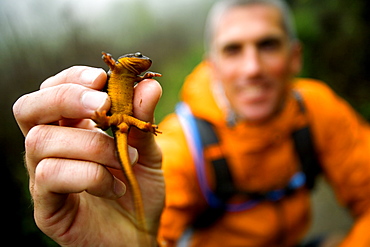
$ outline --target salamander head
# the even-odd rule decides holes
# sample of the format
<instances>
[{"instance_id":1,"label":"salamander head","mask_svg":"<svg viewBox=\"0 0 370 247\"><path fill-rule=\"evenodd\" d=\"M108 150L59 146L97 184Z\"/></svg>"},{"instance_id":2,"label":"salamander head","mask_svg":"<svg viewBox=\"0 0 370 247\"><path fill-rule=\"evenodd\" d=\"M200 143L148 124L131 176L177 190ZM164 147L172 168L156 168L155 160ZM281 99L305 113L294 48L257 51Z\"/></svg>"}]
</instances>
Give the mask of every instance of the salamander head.
<instances>
[{"instance_id":1,"label":"salamander head","mask_svg":"<svg viewBox=\"0 0 370 247\"><path fill-rule=\"evenodd\" d=\"M146 71L151 67L152 61L147 57L138 52L134 53L128 54L122 56L118 58L117 63L119 63L126 67L126 68L130 70L138 75Z\"/></svg>"}]
</instances>

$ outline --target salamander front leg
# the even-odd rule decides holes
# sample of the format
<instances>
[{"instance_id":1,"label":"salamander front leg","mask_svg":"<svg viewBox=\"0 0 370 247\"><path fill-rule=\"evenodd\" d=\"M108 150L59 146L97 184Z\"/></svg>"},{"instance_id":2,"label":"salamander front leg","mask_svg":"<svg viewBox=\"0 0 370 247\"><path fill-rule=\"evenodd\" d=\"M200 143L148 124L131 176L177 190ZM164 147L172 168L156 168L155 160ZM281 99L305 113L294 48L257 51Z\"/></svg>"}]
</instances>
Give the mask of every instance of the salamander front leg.
<instances>
[{"instance_id":1,"label":"salamander front leg","mask_svg":"<svg viewBox=\"0 0 370 247\"><path fill-rule=\"evenodd\" d=\"M142 76L140 76L141 81L142 80L146 79L150 79L154 77L159 77L163 76L159 73L151 72L147 72Z\"/></svg>"},{"instance_id":2,"label":"salamander front leg","mask_svg":"<svg viewBox=\"0 0 370 247\"><path fill-rule=\"evenodd\" d=\"M102 51L103 56L102 57L103 61L108 65L111 70L115 67L116 62L112 56L113 55L103 52Z\"/></svg>"},{"instance_id":3,"label":"salamander front leg","mask_svg":"<svg viewBox=\"0 0 370 247\"><path fill-rule=\"evenodd\" d=\"M94 117L93 115L92 119L97 125L95 126L104 130L107 130L110 126L110 117L105 114L108 112L104 111L100 112L96 111Z\"/></svg>"}]
</instances>

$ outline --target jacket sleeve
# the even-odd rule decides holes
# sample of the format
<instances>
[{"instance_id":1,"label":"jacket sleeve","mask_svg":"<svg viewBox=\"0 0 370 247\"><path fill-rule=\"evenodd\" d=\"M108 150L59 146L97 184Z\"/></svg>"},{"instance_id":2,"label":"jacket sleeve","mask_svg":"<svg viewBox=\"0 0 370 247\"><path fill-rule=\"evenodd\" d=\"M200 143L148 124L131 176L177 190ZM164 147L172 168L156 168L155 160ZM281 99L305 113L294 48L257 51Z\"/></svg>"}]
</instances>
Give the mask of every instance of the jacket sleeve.
<instances>
[{"instance_id":1,"label":"jacket sleeve","mask_svg":"<svg viewBox=\"0 0 370 247\"><path fill-rule=\"evenodd\" d=\"M370 226L370 129L368 124L350 107L348 103L333 93L327 86L318 84L315 88L306 90L305 94L307 98L311 121L313 127L315 139L319 157L321 159L324 173L328 180L335 190L338 201L349 209L355 219L354 225L346 238L340 247L348 247L352 246L361 247L370 246L370 236L369 232Z\"/></svg>"},{"instance_id":2,"label":"jacket sleeve","mask_svg":"<svg viewBox=\"0 0 370 247\"><path fill-rule=\"evenodd\" d=\"M165 246L174 246L176 242L181 236L188 226L192 221L200 208L204 207L205 203L198 186L193 161L189 151L185 137L175 114L172 114L161 123L160 128L163 134L157 138L159 144L164 155L163 166L166 184L166 206L162 214L159 235L159 242L165 243Z\"/></svg>"}]
</instances>

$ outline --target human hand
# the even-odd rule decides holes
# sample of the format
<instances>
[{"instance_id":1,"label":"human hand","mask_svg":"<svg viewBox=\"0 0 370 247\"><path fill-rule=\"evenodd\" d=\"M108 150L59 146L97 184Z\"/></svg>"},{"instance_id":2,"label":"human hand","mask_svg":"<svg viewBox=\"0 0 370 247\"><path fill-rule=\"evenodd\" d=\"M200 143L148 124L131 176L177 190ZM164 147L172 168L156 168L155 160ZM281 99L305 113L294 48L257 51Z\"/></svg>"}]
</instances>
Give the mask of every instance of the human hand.
<instances>
[{"instance_id":1,"label":"human hand","mask_svg":"<svg viewBox=\"0 0 370 247\"><path fill-rule=\"evenodd\" d=\"M101 69L78 66L69 68L43 82L39 91L22 96L14 105L13 112L21 130L25 136L26 162L30 178L29 184L34 206L36 223L41 230L61 245L68 246L137 246L138 242L135 225L130 219L134 213L130 194L125 192L124 180L118 159L116 156L114 139L95 127L95 123L90 119L97 110L109 110L110 104L107 94L99 91L104 87L107 78L105 72ZM136 148L130 148L130 158L135 165L133 169L140 185L143 197L148 233L155 244L160 215L164 204L164 182L161 167L162 156L152 134L132 129L129 136L129 144ZM161 88L155 80L144 80L135 88L134 103L134 116L145 121L152 121L154 109L161 95Z\"/></svg>"}]
</instances>

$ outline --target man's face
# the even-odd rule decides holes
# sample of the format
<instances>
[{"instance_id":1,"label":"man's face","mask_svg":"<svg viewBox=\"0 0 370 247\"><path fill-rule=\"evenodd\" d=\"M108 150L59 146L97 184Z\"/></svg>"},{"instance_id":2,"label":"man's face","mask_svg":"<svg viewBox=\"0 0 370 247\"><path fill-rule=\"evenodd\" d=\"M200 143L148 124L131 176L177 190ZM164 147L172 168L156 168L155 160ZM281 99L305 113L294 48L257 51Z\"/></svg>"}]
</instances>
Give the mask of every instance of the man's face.
<instances>
[{"instance_id":1,"label":"man's face","mask_svg":"<svg viewBox=\"0 0 370 247\"><path fill-rule=\"evenodd\" d=\"M301 52L299 44L290 41L287 34L282 25L282 18L278 9L272 6L266 5L251 5L240 7L232 8L222 16L216 28L214 36L212 40L209 60L212 66L214 78L222 83L225 93L233 109L240 119L255 122L262 122L267 120L275 114L283 104L289 82L294 75L299 72L301 64Z\"/></svg>"}]
</instances>

